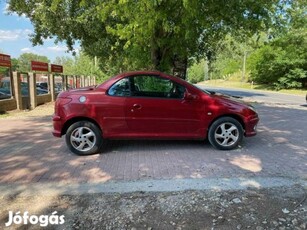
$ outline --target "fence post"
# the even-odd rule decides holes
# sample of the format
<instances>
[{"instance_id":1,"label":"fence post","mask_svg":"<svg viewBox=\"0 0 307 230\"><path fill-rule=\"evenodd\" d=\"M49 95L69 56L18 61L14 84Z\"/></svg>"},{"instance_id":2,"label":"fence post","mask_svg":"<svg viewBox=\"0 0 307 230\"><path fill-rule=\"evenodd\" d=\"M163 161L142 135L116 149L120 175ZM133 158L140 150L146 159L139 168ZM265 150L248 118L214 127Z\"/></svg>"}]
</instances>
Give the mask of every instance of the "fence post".
<instances>
[{"instance_id":1,"label":"fence post","mask_svg":"<svg viewBox=\"0 0 307 230\"><path fill-rule=\"evenodd\" d=\"M77 78L74 74L72 77L73 81L73 85L72 83L73 87L73 88L77 88Z\"/></svg>"},{"instance_id":2,"label":"fence post","mask_svg":"<svg viewBox=\"0 0 307 230\"><path fill-rule=\"evenodd\" d=\"M36 81L36 73L30 72L29 75L29 88L30 104L30 109L34 109L37 105L37 98Z\"/></svg>"},{"instance_id":3,"label":"fence post","mask_svg":"<svg viewBox=\"0 0 307 230\"><path fill-rule=\"evenodd\" d=\"M54 74L50 74L49 77L50 75L49 83L51 84L49 84L51 96L51 100L53 103L56 99L55 84L55 78Z\"/></svg>"},{"instance_id":4,"label":"fence post","mask_svg":"<svg viewBox=\"0 0 307 230\"><path fill-rule=\"evenodd\" d=\"M69 88L67 86L68 82L67 79L67 75L63 75L62 78L62 85L63 91L65 91Z\"/></svg>"},{"instance_id":5,"label":"fence post","mask_svg":"<svg viewBox=\"0 0 307 230\"><path fill-rule=\"evenodd\" d=\"M13 86L14 94L17 106L17 110L22 110L23 108L22 94L21 89L21 84L20 73L18 72L13 72Z\"/></svg>"},{"instance_id":6,"label":"fence post","mask_svg":"<svg viewBox=\"0 0 307 230\"><path fill-rule=\"evenodd\" d=\"M91 77L90 76L86 76L86 81L88 86L92 86L91 81Z\"/></svg>"},{"instance_id":7,"label":"fence post","mask_svg":"<svg viewBox=\"0 0 307 230\"><path fill-rule=\"evenodd\" d=\"M83 87L87 86L85 83L85 77L86 76L82 75L80 77L80 86Z\"/></svg>"}]
</instances>

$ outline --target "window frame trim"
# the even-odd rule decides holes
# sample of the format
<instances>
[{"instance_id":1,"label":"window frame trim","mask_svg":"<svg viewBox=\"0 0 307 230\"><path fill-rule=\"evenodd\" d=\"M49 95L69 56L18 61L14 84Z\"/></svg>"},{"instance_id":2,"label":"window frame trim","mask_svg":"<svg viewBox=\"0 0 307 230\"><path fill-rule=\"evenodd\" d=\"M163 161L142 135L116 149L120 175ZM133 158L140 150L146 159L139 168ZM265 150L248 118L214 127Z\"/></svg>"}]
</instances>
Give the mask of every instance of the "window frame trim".
<instances>
[{"instance_id":1,"label":"window frame trim","mask_svg":"<svg viewBox=\"0 0 307 230\"><path fill-rule=\"evenodd\" d=\"M184 88L185 90L185 94L188 90L187 87L173 80L162 76L157 74L142 74L138 75L132 75L126 76L118 80L111 85L106 91L106 95L112 97L131 98L140 98L153 99L157 99L162 100L160 99L171 100L182 100L184 99L184 95L180 98L162 97L143 96L137 96L133 95L131 88L132 81L131 80L132 78L137 77L144 77L149 76L156 77L161 79L165 79L171 82L176 85L178 85ZM109 92L112 87L117 83L124 79L128 79L129 85L129 94L128 96L110 95Z\"/></svg>"}]
</instances>

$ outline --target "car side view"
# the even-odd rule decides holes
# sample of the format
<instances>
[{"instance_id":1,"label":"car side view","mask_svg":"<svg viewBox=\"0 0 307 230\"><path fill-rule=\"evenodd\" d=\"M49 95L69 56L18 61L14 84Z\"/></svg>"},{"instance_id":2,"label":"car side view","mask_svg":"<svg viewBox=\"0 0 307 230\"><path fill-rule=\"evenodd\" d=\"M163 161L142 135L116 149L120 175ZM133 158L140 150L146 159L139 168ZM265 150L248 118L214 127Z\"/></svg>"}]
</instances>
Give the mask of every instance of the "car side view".
<instances>
[{"instance_id":1,"label":"car side view","mask_svg":"<svg viewBox=\"0 0 307 230\"><path fill-rule=\"evenodd\" d=\"M223 150L231 150L238 146L244 136L248 137L256 135L257 131L258 115L253 107L224 95L214 94L199 88L179 78L168 75L164 73L151 71L122 73L97 86L65 91L59 94L55 104L55 112L53 118L53 136L58 137L64 136L68 147L74 154L85 155L98 153L102 150L105 140L112 139L191 139L200 140L207 139L215 148Z\"/></svg>"}]
</instances>

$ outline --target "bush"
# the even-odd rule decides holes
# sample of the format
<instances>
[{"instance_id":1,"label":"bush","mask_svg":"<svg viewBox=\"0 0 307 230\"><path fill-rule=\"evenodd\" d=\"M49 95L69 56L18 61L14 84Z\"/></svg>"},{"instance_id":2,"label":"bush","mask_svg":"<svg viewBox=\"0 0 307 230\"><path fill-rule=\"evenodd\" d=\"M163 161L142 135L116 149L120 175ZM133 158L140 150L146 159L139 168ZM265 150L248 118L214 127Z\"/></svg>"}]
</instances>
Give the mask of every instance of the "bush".
<instances>
[{"instance_id":1,"label":"bush","mask_svg":"<svg viewBox=\"0 0 307 230\"><path fill-rule=\"evenodd\" d=\"M203 60L199 62L194 64L189 68L188 69L187 73L188 71L187 77L188 81L194 84L200 82L204 80L205 72L204 67L205 69L205 61Z\"/></svg>"},{"instance_id":2,"label":"bush","mask_svg":"<svg viewBox=\"0 0 307 230\"><path fill-rule=\"evenodd\" d=\"M307 79L306 73L307 71L307 31L303 29L301 30L296 30L264 46L252 54L249 59L252 80L258 83L274 85L277 89L288 88L302 88Z\"/></svg>"}]
</instances>

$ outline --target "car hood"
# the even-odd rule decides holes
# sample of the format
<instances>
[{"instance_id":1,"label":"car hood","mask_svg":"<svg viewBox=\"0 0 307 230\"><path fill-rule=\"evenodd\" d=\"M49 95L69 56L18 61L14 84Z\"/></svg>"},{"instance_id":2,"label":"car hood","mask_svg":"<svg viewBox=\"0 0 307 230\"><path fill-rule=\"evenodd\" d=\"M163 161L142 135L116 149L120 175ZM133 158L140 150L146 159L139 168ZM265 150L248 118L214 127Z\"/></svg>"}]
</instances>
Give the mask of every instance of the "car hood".
<instances>
[{"instance_id":1,"label":"car hood","mask_svg":"<svg viewBox=\"0 0 307 230\"><path fill-rule=\"evenodd\" d=\"M242 100L241 97L228 95L214 92L211 92L211 96L221 102L223 102L229 104L229 103L242 106L247 106L247 107L251 106L250 104Z\"/></svg>"}]
</instances>

